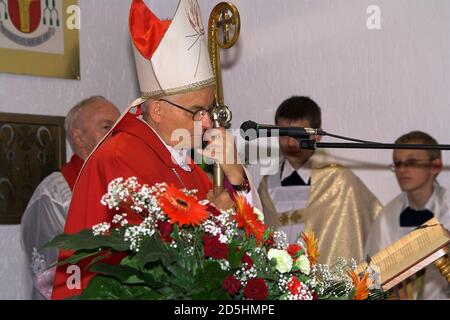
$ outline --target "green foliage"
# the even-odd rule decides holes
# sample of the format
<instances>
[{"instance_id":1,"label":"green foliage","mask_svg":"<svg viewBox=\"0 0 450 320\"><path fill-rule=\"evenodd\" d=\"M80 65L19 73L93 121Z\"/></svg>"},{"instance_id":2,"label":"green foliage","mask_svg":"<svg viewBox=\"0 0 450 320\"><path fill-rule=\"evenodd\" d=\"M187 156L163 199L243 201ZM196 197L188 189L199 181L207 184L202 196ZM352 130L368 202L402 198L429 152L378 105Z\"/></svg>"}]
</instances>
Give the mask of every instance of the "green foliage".
<instances>
[{"instance_id":1,"label":"green foliage","mask_svg":"<svg viewBox=\"0 0 450 320\"><path fill-rule=\"evenodd\" d=\"M63 234L56 237L43 248L55 247L66 250L74 250L74 254L59 264L70 264L89 262L86 267L95 274L81 295L73 298L78 299L218 299L224 300L250 298L285 299L299 299L312 298L315 290L320 291L320 299L352 299L355 290L348 281L320 282L320 275L301 270L294 263L296 259L308 259L303 244L295 254L283 244L275 244L271 238L272 230L268 227L264 234L262 243L258 243L248 225L256 223L251 219L247 223L247 228L237 228L236 212L222 212L216 215L212 215L201 224L193 226L189 224L179 227L176 223L171 225L168 217L161 215L162 208L156 209L152 207L155 212L148 212L149 216L138 226L113 227L107 234L95 235L92 230L85 230L73 235ZM120 207L116 200L126 194L124 201L131 199L138 199L134 205L142 206L142 197L132 197L137 192L136 181L131 178L124 182L120 179L111 182L108 197L102 199ZM123 260L114 265L104 262L109 256L119 257L119 253ZM383 296L382 291L371 291L368 299L377 299ZM124 215L119 215L112 219L111 224L121 225ZM156 202L157 195L150 195L144 202L148 204ZM101 224L93 230L100 231L108 230L109 224ZM173 199L173 203L184 204L186 199ZM279 255L269 261L268 256ZM183 211L177 214L187 214ZM263 298L257 295L263 293ZM259 222L261 228L265 227Z\"/></svg>"},{"instance_id":2,"label":"green foliage","mask_svg":"<svg viewBox=\"0 0 450 320\"><path fill-rule=\"evenodd\" d=\"M118 251L127 251L129 248L129 244L124 239L124 228L120 229L115 229L110 235L100 236L95 236L91 230L84 230L76 234L62 234L57 236L43 247L42 249L53 247L56 247L60 249L73 250L81 250L104 249L109 248Z\"/></svg>"},{"instance_id":3,"label":"green foliage","mask_svg":"<svg viewBox=\"0 0 450 320\"><path fill-rule=\"evenodd\" d=\"M138 267L142 269L148 263L159 261L165 266L169 265L175 261L175 253L163 241L155 239L155 237L150 237L152 238L147 238L142 241L140 249L136 256L136 260Z\"/></svg>"}]
</instances>

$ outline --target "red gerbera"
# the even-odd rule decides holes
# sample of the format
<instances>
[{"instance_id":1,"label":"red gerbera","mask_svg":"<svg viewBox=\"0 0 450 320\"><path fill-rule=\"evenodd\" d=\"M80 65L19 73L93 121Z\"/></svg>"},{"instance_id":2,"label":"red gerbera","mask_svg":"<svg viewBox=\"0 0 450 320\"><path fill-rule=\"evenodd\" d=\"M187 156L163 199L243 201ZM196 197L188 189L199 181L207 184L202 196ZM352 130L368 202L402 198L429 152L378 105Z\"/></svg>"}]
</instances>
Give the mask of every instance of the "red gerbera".
<instances>
[{"instance_id":1,"label":"red gerbera","mask_svg":"<svg viewBox=\"0 0 450 320\"><path fill-rule=\"evenodd\" d=\"M160 196L159 201L162 206L164 211L170 219L172 224L178 223L180 227L184 225L190 225L195 226L200 224L208 218L208 214L207 207L198 203L198 200L194 197L185 194L172 185L166 187L166 191Z\"/></svg>"},{"instance_id":2,"label":"red gerbera","mask_svg":"<svg viewBox=\"0 0 450 320\"><path fill-rule=\"evenodd\" d=\"M253 209L243 196L238 195L235 199L236 203L236 213L234 217L237 222L237 226L244 229L248 237L251 233L255 237L258 242L262 242L266 228L264 224L259 220L257 214L255 214Z\"/></svg>"}]
</instances>

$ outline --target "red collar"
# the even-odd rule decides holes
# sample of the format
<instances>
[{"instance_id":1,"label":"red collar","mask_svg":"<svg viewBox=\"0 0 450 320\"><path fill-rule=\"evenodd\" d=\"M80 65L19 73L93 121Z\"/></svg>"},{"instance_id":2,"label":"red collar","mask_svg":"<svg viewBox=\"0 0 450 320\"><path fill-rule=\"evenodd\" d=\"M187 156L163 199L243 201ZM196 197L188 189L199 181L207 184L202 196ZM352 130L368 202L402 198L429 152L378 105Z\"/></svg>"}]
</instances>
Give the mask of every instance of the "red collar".
<instances>
[{"instance_id":1,"label":"red collar","mask_svg":"<svg viewBox=\"0 0 450 320\"><path fill-rule=\"evenodd\" d=\"M72 191L77 178L81 170L84 163L84 162L81 158L74 154L69 162L64 165L60 168L60 170L67 182L69 186Z\"/></svg>"},{"instance_id":2,"label":"red collar","mask_svg":"<svg viewBox=\"0 0 450 320\"><path fill-rule=\"evenodd\" d=\"M122 118L112 131L112 135L119 132L126 132L134 136L142 141L151 148L152 148L164 164L171 168L175 168L180 167L172 159L171 153L158 136L155 131L142 121L136 118L136 116L130 113L128 113ZM195 168L195 164L191 160L189 166L193 169Z\"/></svg>"}]
</instances>

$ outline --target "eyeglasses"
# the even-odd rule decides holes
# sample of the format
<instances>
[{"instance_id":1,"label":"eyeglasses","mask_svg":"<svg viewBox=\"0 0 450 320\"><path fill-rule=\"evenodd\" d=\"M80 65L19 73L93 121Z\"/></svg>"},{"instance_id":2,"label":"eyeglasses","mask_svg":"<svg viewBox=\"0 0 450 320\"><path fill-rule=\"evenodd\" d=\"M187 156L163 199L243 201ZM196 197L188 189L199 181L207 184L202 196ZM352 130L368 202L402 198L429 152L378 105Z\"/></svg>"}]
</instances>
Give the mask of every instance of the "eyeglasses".
<instances>
[{"instance_id":1,"label":"eyeglasses","mask_svg":"<svg viewBox=\"0 0 450 320\"><path fill-rule=\"evenodd\" d=\"M163 101L172 105L180 109L190 113L192 116L193 121L201 121L204 117L207 113L208 114L212 107L210 107L207 109L200 109L196 111L195 112L177 104L173 102L163 99L159 99L159 101Z\"/></svg>"},{"instance_id":2,"label":"eyeglasses","mask_svg":"<svg viewBox=\"0 0 450 320\"><path fill-rule=\"evenodd\" d=\"M434 160L432 159L407 159L409 160L401 161L394 161L390 166L391 171L394 172L399 169L403 166L406 168L411 168L428 167L428 165L424 165L423 163L428 163Z\"/></svg>"}]
</instances>

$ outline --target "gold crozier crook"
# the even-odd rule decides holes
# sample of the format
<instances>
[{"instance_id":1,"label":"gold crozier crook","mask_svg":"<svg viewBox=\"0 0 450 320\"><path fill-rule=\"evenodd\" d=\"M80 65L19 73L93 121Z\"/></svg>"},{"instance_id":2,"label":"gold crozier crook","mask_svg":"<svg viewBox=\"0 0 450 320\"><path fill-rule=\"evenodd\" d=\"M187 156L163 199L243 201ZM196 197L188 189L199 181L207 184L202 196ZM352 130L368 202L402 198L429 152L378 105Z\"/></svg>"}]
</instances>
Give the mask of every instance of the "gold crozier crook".
<instances>
[{"instance_id":1,"label":"gold crozier crook","mask_svg":"<svg viewBox=\"0 0 450 320\"><path fill-rule=\"evenodd\" d=\"M211 112L211 117L214 128L223 127L227 128L231 125L232 114L228 107L224 104L220 54L220 49L229 49L237 42L240 31L240 16L236 6L229 2L221 2L215 6L210 15L209 19L208 42L209 50L213 71L216 79L215 106ZM220 193L224 187L224 176L219 164L214 162L213 169L213 178L214 194Z\"/></svg>"}]
</instances>

